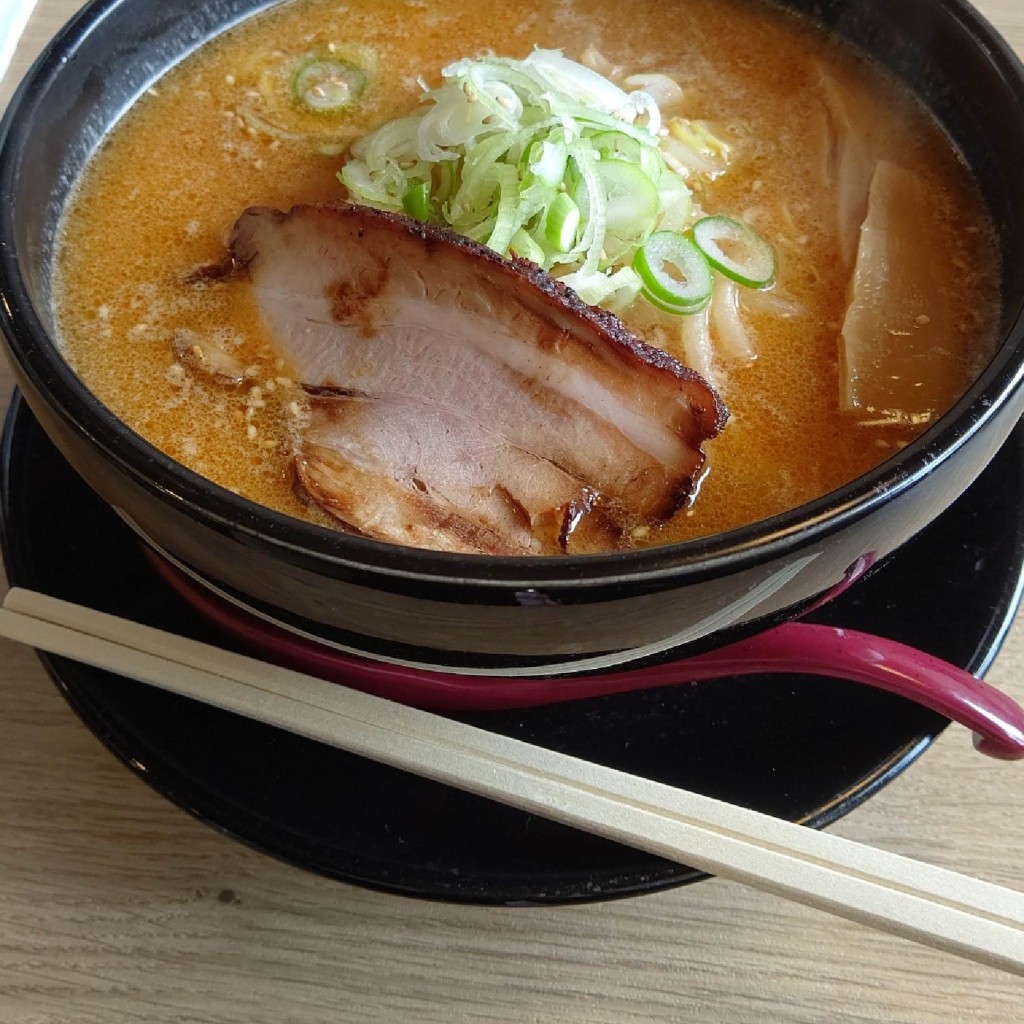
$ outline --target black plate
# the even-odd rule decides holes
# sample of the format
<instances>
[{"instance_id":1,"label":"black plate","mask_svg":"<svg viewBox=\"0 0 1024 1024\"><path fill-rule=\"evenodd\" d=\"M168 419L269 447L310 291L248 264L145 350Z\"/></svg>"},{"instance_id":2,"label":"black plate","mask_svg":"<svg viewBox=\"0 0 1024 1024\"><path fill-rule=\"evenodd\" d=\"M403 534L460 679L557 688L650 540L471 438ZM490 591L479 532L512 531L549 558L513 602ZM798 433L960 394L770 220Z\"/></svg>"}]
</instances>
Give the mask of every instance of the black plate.
<instances>
[{"instance_id":1,"label":"black plate","mask_svg":"<svg viewBox=\"0 0 1024 1024\"><path fill-rule=\"evenodd\" d=\"M410 895L479 903L575 902L652 891L703 877L692 870L59 657L42 660L69 703L106 745L159 792L222 831L274 856L338 879ZM945 720L907 701L860 686L812 677L765 676L688 685L526 711L477 713L457 716L488 729L819 827L848 812L914 761L945 726ZM1019 428L980 480L923 534L814 618L893 637L980 673L996 653L1019 601L1024 542L1021 526L1024 434ZM215 643L229 644L158 580L141 555L134 536L60 458L22 401L15 397L5 426L0 468L0 539L10 582Z\"/></svg>"}]
</instances>

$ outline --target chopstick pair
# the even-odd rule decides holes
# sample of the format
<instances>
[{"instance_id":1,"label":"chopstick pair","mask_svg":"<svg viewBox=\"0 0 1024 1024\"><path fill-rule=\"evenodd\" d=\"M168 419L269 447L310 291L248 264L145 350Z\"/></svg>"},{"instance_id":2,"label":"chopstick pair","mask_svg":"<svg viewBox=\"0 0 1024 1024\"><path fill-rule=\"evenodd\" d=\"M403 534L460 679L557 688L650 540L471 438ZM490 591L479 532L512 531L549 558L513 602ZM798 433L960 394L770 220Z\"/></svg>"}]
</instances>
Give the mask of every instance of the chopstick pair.
<instances>
[{"instance_id":1,"label":"chopstick pair","mask_svg":"<svg viewBox=\"0 0 1024 1024\"><path fill-rule=\"evenodd\" d=\"M128 677L649 852L1024 977L1024 894L756 812L482 730L140 624L15 587L8 594L0 611L0 635Z\"/></svg>"}]
</instances>

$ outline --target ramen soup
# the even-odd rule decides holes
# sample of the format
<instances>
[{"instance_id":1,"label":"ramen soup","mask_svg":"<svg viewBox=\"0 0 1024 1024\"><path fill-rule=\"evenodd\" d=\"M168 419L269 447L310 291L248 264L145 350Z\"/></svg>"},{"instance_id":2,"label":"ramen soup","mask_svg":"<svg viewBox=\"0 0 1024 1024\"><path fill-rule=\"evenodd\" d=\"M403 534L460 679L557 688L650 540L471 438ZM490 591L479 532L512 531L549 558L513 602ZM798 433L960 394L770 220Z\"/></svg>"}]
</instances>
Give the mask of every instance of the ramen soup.
<instances>
[{"instance_id":1,"label":"ramen soup","mask_svg":"<svg viewBox=\"0 0 1024 1024\"><path fill-rule=\"evenodd\" d=\"M69 362L104 403L155 446L207 478L263 505L334 528L432 548L499 553L582 551L683 540L749 524L823 495L869 470L906 444L956 400L992 350L999 280L994 238L970 175L947 138L910 94L800 18L756 2L623 0L495 1L485 15L461 0L353 0L345 5L299 0L254 17L193 54L139 99L87 167L63 222L57 277L60 337Z\"/></svg>"}]
</instances>

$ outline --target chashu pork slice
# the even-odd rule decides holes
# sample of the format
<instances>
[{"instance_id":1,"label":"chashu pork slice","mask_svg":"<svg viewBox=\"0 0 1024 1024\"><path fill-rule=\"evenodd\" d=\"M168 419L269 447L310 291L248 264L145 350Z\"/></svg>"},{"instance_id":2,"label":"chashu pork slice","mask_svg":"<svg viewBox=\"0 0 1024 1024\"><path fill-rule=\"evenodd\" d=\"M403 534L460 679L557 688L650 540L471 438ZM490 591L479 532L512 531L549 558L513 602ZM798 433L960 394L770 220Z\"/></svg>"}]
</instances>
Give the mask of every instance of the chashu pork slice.
<instances>
[{"instance_id":1,"label":"chashu pork slice","mask_svg":"<svg viewBox=\"0 0 1024 1024\"><path fill-rule=\"evenodd\" d=\"M415 546L499 554L555 551L564 546L575 519L589 511L595 496L557 466L511 445L493 431L461 415L457 410L433 407L426 416L422 403L393 397L368 398L340 395L314 395L311 421L294 464L307 496L347 524L358 524L362 532Z\"/></svg>"},{"instance_id":2,"label":"chashu pork slice","mask_svg":"<svg viewBox=\"0 0 1024 1024\"><path fill-rule=\"evenodd\" d=\"M373 537L445 550L517 553L564 550L571 528L597 504L606 521L661 521L685 502L705 462L701 444L720 430L727 415L716 394L700 376L631 335L614 316L583 304L572 292L526 261L510 260L448 231L364 207L339 204L298 206L287 213L258 207L245 212L236 224L230 247L232 259L251 279L263 319L312 398L312 415L295 460L299 483L310 498L351 528Z\"/></svg>"}]
</instances>

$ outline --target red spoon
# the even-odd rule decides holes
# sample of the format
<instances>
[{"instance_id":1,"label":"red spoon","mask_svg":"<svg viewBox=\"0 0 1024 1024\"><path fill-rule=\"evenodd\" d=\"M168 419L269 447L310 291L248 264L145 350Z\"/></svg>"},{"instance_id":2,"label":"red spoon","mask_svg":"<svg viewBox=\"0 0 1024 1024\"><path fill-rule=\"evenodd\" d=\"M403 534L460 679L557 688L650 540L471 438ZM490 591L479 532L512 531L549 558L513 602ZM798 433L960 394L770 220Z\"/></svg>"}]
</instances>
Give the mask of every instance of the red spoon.
<instances>
[{"instance_id":1,"label":"red spoon","mask_svg":"<svg viewBox=\"0 0 1024 1024\"><path fill-rule=\"evenodd\" d=\"M371 660L345 653L267 622L213 593L147 549L148 557L161 576L201 614L273 662L402 703L435 710L490 710L528 707L722 677L767 673L819 675L861 683L905 697L973 730L978 751L1005 760L1024 759L1024 710L1010 697L958 667L907 645L869 634L825 625L787 623L722 648L671 663L613 672L561 678L484 677L427 670Z\"/></svg>"}]
</instances>

